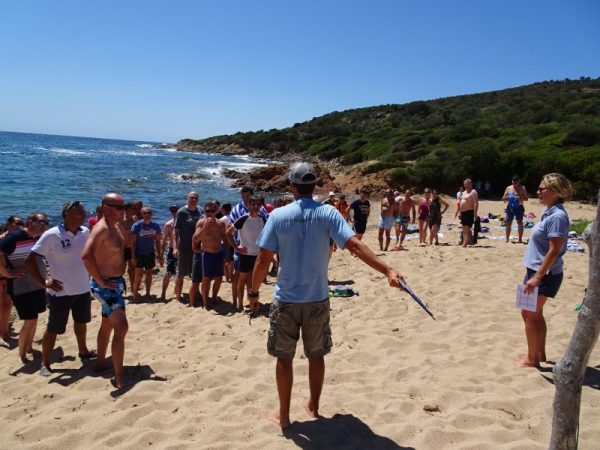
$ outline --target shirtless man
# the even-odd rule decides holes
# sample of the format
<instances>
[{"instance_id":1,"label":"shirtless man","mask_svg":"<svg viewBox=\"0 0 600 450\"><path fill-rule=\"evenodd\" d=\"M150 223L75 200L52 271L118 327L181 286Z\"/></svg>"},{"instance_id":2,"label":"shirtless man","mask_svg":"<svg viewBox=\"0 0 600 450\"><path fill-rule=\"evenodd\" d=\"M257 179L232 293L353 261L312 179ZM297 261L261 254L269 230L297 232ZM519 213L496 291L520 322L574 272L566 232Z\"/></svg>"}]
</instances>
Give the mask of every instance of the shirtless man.
<instances>
[{"instance_id":1,"label":"shirtless man","mask_svg":"<svg viewBox=\"0 0 600 450\"><path fill-rule=\"evenodd\" d=\"M227 241L226 228L225 224L215 218L218 208L215 202L207 202L204 209L205 217L197 222L195 232L192 240L193 250L195 253L202 252L202 272L201 293L205 309L209 310L210 306L209 301L209 294L211 281L213 281L212 296L213 302L217 298L224 273L224 258L222 250L222 244L225 244L225 254L229 255L229 246Z\"/></svg>"},{"instance_id":2,"label":"shirtless man","mask_svg":"<svg viewBox=\"0 0 600 450\"><path fill-rule=\"evenodd\" d=\"M414 224L416 219L416 209L414 200L412 198L412 193L410 190L406 190L404 198L397 200L397 214L395 218L396 245L394 250L401 250L403 242L407 233L409 222ZM412 210L412 222L411 221L410 214Z\"/></svg>"},{"instance_id":3,"label":"shirtless man","mask_svg":"<svg viewBox=\"0 0 600 450\"><path fill-rule=\"evenodd\" d=\"M172 204L169 209L172 216L164 225L163 230L163 238L161 248L166 251L166 265L164 279L163 277L162 290L160 300L166 301L166 291L172 276L176 276L176 270L177 260L173 254L175 244L174 223L176 214L179 209L178 205Z\"/></svg>"},{"instance_id":4,"label":"shirtless man","mask_svg":"<svg viewBox=\"0 0 600 450\"><path fill-rule=\"evenodd\" d=\"M463 183L465 190L463 193L460 204L460 217L463 233L463 248L465 248L471 243L472 235L472 228L475 218L477 215L479 203L479 199L477 190L473 189L473 184L471 179L465 179Z\"/></svg>"},{"instance_id":5,"label":"shirtless man","mask_svg":"<svg viewBox=\"0 0 600 450\"><path fill-rule=\"evenodd\" d=\"M126 266L126 262L124 254L126 244L128 240L128 230L123 229L120 224L126 208L124 200L118 193L108 193L102 198L103 216L94 228L83 250L82 257L85 266L91 276L90 284L92 293L102 306L102 320L97 339L97 353L96 370L100 371L105 369L105 359L111 332L113 332L111 351L114 369L114 378L113 385L119 389L124 387L123 365L125 346L125 339L128 329L128 323L125 311L125 301L123 297L125 282L123 276Z\"/></svg>"},{"instance_id":6,"label":"shirtless man","mask_svg":"<svg viewBox=\"0 0 600 450\"><path fill-rule=\"evenodd\" d=\"M506 242L509 242L511 232L512 220L516 217L518 228L518 242L522 244L523 228L524 207L523 203L528 200L528 196L526 188L521 183L520 177L518 175L514 175L512 179L512 184L506 187L502 200L507 203L505 219L506 233Z\"/></svg>"},{"instance_id":7,"label":"shirtless man","mask_svg":"<svg viewBox=\"0 0 600 450\"><path fill-rule=\"evenodd\" d=\"M388 250L391 238L390 235L391 229L394 223L394 216L396 215L397 207L392 189L387 189L385 197L381 200L381 216L378 225L378 239L381 252ZM386 242L385 249L383 246L383 236L385 230Z\"/></svg>"}]
</instances>

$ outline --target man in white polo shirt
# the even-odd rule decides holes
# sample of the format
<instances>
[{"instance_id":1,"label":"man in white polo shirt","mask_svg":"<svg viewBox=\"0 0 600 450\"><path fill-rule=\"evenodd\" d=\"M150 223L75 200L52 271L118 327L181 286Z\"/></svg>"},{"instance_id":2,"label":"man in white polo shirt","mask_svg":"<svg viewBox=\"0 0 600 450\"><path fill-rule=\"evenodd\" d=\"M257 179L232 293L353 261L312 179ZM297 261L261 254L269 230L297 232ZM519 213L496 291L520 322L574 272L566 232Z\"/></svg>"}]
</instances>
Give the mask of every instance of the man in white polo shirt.
<instances>
[{"instance_id":1,"label":"man in white polo shirt","mask_svg":"<svg viewBox=\"0 0 600 450\"><path fill-rule=\"evenodd\" d=\"M42 366L40 372L41 376L51 376L50 356L56 341L57 335L65 332L69 314L72 310L75 333L79 350L79 356L82 360L96 355L87 349L86 338L87 325L91 320L91 300L89 288L89 275L81 258L83 248L90 234L89 230L82 226L85 218L85 209L83 204L78 201L64 203L62 210L63 222L43 233L26 259L26 263L34 280L47 289L47 302L49 313L47 329L43 336L42 349ZM46 260L49 270L49 277L45 279L34 263L35 255L41 256Z\"/></svg>"}]
</instances>

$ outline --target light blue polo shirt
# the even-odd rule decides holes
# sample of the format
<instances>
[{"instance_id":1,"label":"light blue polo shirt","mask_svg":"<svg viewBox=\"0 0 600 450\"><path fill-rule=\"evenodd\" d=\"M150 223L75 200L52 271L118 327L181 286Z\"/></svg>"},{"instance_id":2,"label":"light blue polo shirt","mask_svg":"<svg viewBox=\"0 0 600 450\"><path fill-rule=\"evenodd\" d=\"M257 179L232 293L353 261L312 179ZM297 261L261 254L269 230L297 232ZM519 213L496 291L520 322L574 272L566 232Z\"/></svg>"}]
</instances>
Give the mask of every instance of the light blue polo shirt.
<instances>
[{"instance_id":1,"label":"light blue polo shirt","mask_svg":"<svg viewBox=\"0 0 600 450\"><path fill-rule=\"evenodd\" d=\"M539 222L532 228L531 235L524 258L524 265L528 268L535 270L539 269L549 249L549 239L555 237L564 238L564 242L562 247L556 260L549 270L553 274L558 274L563 272L563 262L562 255L566 254L570 221L562 203L559 203L544 211Z\"/></svg>"},{"instance_id":2,"label":"light blue polo shirt","mask_svg":"<svg viewBox=\"0 0 600 450\"><path fill-rule=\"evenodd\" d=\"M307 303L325 300L328 296L328 283L329 243L330 236L340 248L344 248L346 242L355 234L343 218L337 209L329 205L324 205L309 198L302 197L290 204L274 210L270 215L257 241L258 246L278 253L280 261L278 279L274 288L274 298L279 301L298 303Z\"/></svg>"}]
</instances>

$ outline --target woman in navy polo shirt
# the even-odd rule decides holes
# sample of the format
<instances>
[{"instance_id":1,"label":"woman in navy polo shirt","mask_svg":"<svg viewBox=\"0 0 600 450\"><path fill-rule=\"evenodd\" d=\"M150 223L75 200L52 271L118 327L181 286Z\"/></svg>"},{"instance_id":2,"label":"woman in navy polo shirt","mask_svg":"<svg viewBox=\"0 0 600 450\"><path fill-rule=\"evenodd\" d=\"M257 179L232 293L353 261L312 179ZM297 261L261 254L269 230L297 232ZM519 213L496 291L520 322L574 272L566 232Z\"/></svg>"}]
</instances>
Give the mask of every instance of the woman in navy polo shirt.
<instances>
[{"instance_id":1,"label":"woman in navy polo shirt","mask_svg":"<svg viewBox=\"0 0 600 450\"><path fill-rule=\"evenodd\" d=\"M569 198L572 192L572 188L568 179L559 173L545 174L536 191L541 204L546 206L540 221L533 227L525 255L524 261L527 271L524 281L526 293L533 293L534 289L538 287L537 308L535 312L523 310L521 312L525 325L525 329L528 347L528 354L518 359L518 364L523 367L538 367L540 362L546 362L545 345L547 331L546 324L543 314L543 307L548 297L554 298L560 287L563 277L563 262L562 257L566 252L569 228L569 218L563 206L564 201Z\"/></svg>"}]
</instances>

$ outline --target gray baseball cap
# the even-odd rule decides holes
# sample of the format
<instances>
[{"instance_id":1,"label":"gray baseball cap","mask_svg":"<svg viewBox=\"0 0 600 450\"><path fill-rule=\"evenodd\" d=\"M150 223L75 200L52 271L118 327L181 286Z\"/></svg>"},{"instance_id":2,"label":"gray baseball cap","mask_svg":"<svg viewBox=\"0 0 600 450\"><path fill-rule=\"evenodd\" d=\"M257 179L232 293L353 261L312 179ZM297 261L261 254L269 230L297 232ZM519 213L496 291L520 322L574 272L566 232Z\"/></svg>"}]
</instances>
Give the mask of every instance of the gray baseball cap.
<instances>
[{"instance_id":1,"label":"gray baseball cap","mask_svg":"<svg viewBox=\"0 0 600 450\"><path fill-rule=\"evenodd\" d=\"M290 168L288 178L292 183L297 184L315 184L317 180L316 172L312 164L305 162L299 162L293 164Z\"/></svg>"}]
</instances>

